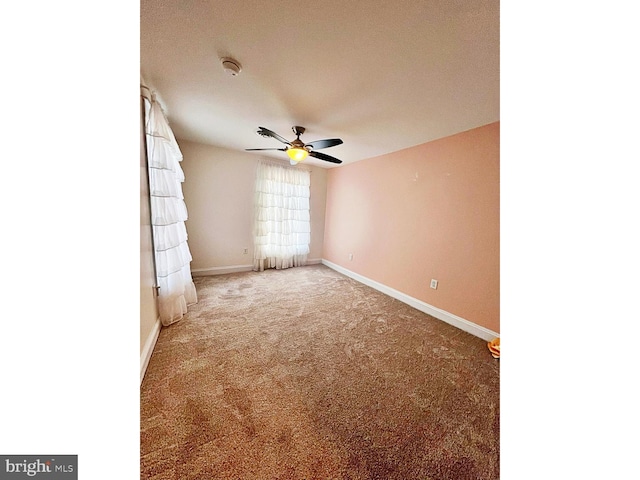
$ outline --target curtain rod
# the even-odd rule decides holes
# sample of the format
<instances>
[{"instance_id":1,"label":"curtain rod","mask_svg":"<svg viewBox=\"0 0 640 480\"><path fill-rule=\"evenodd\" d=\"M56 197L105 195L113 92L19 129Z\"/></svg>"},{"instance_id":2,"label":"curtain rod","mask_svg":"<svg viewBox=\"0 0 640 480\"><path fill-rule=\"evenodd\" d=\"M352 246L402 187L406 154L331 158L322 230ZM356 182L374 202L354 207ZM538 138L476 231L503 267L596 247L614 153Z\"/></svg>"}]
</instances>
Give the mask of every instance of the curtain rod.
<instances>
[{"instance_id":1,"label":"curtain rod","mask_svg":"<svg viewBox=\"0 0 640 480\"><path fill-rule=\"evenodd\" d=\"M151 102L155 101L155 93L148 87L146 85L140 84L140 88L142 89L146 89L149 93L143 92L141 90L141 96L142 96Z\"/></svg>"},{"instance_id":2,"label":"curtain rod","mask_svg":"<svg viewBox=\"0 0 640 480\"><path fill-rule=\"evenodd\" d=\"M154 103L158 105L168 124L168 120L166 116L166 113L161 101L156 98L156 92L151 89L145 85L141 83L140 85L141 91L141 96L153 104ZM144 88L148 93L142 91Z\"/></svg>"}]
</instances>

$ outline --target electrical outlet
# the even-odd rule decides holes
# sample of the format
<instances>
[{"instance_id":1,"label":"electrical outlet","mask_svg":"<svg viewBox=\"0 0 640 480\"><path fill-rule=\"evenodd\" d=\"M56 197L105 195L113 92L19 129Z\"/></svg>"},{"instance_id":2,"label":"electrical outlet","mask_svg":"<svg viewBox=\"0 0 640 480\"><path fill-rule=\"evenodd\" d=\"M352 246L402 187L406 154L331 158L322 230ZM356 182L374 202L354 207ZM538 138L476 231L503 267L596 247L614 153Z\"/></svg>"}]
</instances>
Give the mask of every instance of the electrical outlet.
<instances>
[{"instance_id":1,"label":"electrical outlet","mask_svg":"<svg viewBox=\"0 0 640 480\"><path fill-rule=\"evenodd\" d=\"M248 254L248 248L246 248L243 250L243 254Z\"/></svg>"},{"instance_id":2,"label":"electrical outlet","mask_svg":"<svg viewBox=\"0 0 640 480\"><path fill-rule=\"evenodd\" d=\"M349 253L349 260L352 261L353 259L353 253Z\"/></svg>"},{"instance_id":3,"label":"electrical outlet","mask_svg":"<svg viewBox=\"0 0 640 480\"><path fill-rule=\"evenodd\" d=\"M435 289L437 289L438 281L434 279L431 279L430 288Z\"/></svg>"}]
</instances>

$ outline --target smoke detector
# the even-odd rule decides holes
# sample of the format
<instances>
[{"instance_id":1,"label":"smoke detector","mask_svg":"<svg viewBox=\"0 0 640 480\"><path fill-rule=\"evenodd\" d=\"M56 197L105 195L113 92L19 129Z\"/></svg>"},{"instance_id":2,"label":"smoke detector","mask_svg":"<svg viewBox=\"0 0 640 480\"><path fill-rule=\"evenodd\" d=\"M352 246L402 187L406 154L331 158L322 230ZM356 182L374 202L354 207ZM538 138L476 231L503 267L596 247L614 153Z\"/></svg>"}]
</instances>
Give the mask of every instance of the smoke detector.
<instances>
[{"instance_id":1,"label":"smoke detector","mask_svg":"<svg viewBox=\"0 0 640 480\"><path fill-rule=\"evenodd\" d=\"M225 57L221 59L222 66L225 72L232 76L237 76L240 72L242 68L239 62L234 59Z\"/></svg>"}]
</instances>

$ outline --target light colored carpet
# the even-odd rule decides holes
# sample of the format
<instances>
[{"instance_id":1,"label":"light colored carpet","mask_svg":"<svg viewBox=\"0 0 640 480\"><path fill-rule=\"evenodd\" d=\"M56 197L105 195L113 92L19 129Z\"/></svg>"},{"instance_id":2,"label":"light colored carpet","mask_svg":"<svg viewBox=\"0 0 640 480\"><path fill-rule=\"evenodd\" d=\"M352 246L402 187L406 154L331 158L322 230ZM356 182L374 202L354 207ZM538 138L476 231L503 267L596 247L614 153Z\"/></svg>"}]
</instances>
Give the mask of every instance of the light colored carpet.
<instances>
[{"instance_id":1,"label":"light colored carpet","mask_svg":"<svg viewBox=\"0 0 640 480\"><path fill-rule=\"evenodd\" d=\"M195 278L199 301L180 322L162 329L141 388L141 479L349 479L494 480L499 478L499 360L492 357L485 342L321 265Z\"/></svg>"}]
</instances>

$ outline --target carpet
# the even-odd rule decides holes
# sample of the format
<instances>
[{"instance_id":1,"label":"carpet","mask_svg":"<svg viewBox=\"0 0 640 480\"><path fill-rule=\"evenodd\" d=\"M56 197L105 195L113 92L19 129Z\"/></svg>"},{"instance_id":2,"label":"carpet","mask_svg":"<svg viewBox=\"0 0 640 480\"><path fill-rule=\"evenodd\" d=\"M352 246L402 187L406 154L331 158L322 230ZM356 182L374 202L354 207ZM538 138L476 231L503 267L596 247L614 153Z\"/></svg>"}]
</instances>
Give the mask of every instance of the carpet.
<instances>
[{"instance_id":1,"label":"carpet","mask_svg":"<svg viewBox=\"0 0 640 480\"><path fill-rule=\"evenodd\" d=\"M492 357L485 342L320 264L283 270L273 270L194 278L199 300L181 321L161 330L141 387L141 479L353 479L494 480L499 478L499 360Z\"/></svg>"}]
</instances>

